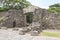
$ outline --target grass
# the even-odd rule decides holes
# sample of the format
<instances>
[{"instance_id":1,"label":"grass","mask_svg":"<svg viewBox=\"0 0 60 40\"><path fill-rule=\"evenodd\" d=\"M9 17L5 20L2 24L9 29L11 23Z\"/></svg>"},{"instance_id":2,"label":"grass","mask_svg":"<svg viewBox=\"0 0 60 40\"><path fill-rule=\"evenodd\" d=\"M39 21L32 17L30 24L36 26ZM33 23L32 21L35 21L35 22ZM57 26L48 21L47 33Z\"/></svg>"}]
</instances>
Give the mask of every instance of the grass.
<instances>
[{"instance_id":1,"label":"grass","mask_svg":"<svg viewBox=\"0 0 60 40\"><path fill-rule=\"evenodd\" d=\"M39 35L45 36L54 37L60 37L60 33L52 32L43 32Z\"/></svg>"}]
</instances>

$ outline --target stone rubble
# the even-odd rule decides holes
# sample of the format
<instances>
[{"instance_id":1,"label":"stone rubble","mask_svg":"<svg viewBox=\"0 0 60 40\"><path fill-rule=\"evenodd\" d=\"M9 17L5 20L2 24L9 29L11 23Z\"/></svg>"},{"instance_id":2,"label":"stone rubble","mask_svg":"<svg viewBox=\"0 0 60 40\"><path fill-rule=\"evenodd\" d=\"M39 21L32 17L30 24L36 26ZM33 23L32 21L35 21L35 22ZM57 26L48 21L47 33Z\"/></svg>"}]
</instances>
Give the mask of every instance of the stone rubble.
<instances>
[{"instance_id":1,"label":"stone rubble","mask_svg":"<svg viewBox=\"0 0 60 40\"><path fill-rule=\"evenodd\" d=\"M24 35L19 35L19 31L12 31L12 29L8 29L6 30L0 29L0 40L60 40L60 38L55 37L51 37L41 36L32 36L29 34L28 33Z\"/></svg>"}]
</instances>

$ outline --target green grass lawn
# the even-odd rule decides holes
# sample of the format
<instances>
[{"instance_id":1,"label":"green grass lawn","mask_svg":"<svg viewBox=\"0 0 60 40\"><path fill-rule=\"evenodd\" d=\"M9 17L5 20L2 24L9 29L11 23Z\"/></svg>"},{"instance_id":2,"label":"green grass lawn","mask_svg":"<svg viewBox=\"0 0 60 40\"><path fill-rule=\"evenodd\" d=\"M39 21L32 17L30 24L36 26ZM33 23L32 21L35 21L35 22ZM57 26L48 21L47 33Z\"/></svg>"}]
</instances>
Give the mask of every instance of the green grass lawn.
<instances>
[{"instance_id":1,"label":"green grass lawn","mask_svg":"<svg viewBox=\"0 0 60 40\"><path fill-rule=\"evenodd\" d=\"M55 37L60 37L60 33L52 32L43 32L39 35L44 36Z\"/></svg>"}]
</instances>

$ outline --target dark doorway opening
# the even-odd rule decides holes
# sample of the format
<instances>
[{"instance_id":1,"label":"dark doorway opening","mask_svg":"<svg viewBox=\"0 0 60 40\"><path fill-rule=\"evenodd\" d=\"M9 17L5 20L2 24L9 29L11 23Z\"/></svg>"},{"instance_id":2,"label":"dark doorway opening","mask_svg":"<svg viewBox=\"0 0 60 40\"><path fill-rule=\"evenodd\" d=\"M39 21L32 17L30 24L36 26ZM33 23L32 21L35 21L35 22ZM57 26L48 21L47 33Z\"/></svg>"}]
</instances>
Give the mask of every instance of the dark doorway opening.
<instances>
[{"instance_id":1,"label":"dark doorway opening","mask_svg":"<svg viewBox=\"0 0 60 40\"><path fill-rule=\"evenodd\" d=\"M16 27L16 21L13 21L13 27Z\"/></svg>"},{"instance_id":2,"label":"dark doorway opening","mask_svg":"<svg viewBox=\"0 0 60 40\"><path fill-rule=\"evenodd\" d=\"M31 12L29 13L27 13L26 16L26 22L30 24L31 22L32 24L33 17L33 13Z\"/></svg>"}]
</instances>

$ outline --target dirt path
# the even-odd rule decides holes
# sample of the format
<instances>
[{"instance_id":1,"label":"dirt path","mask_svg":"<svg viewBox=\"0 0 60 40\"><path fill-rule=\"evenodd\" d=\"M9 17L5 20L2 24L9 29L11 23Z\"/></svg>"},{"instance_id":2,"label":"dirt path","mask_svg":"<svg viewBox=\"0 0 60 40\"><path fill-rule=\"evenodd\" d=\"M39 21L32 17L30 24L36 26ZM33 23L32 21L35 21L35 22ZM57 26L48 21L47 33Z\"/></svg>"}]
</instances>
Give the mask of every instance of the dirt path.
<instances>
[{"instance_id":1,"label":"dirt path","mask_svg":"<svg viewBox=\"0 0 60 40\"><path fill-rule=\"evenodd\" d=\"M29 34L23 35L19 35L19 33L18 35L19 31L12 31L12 29L5 30L1 29L0 30L0 40L60 40L60 38L51 37L39 36L30 36Z\"/></svg>"}]
</instances>

